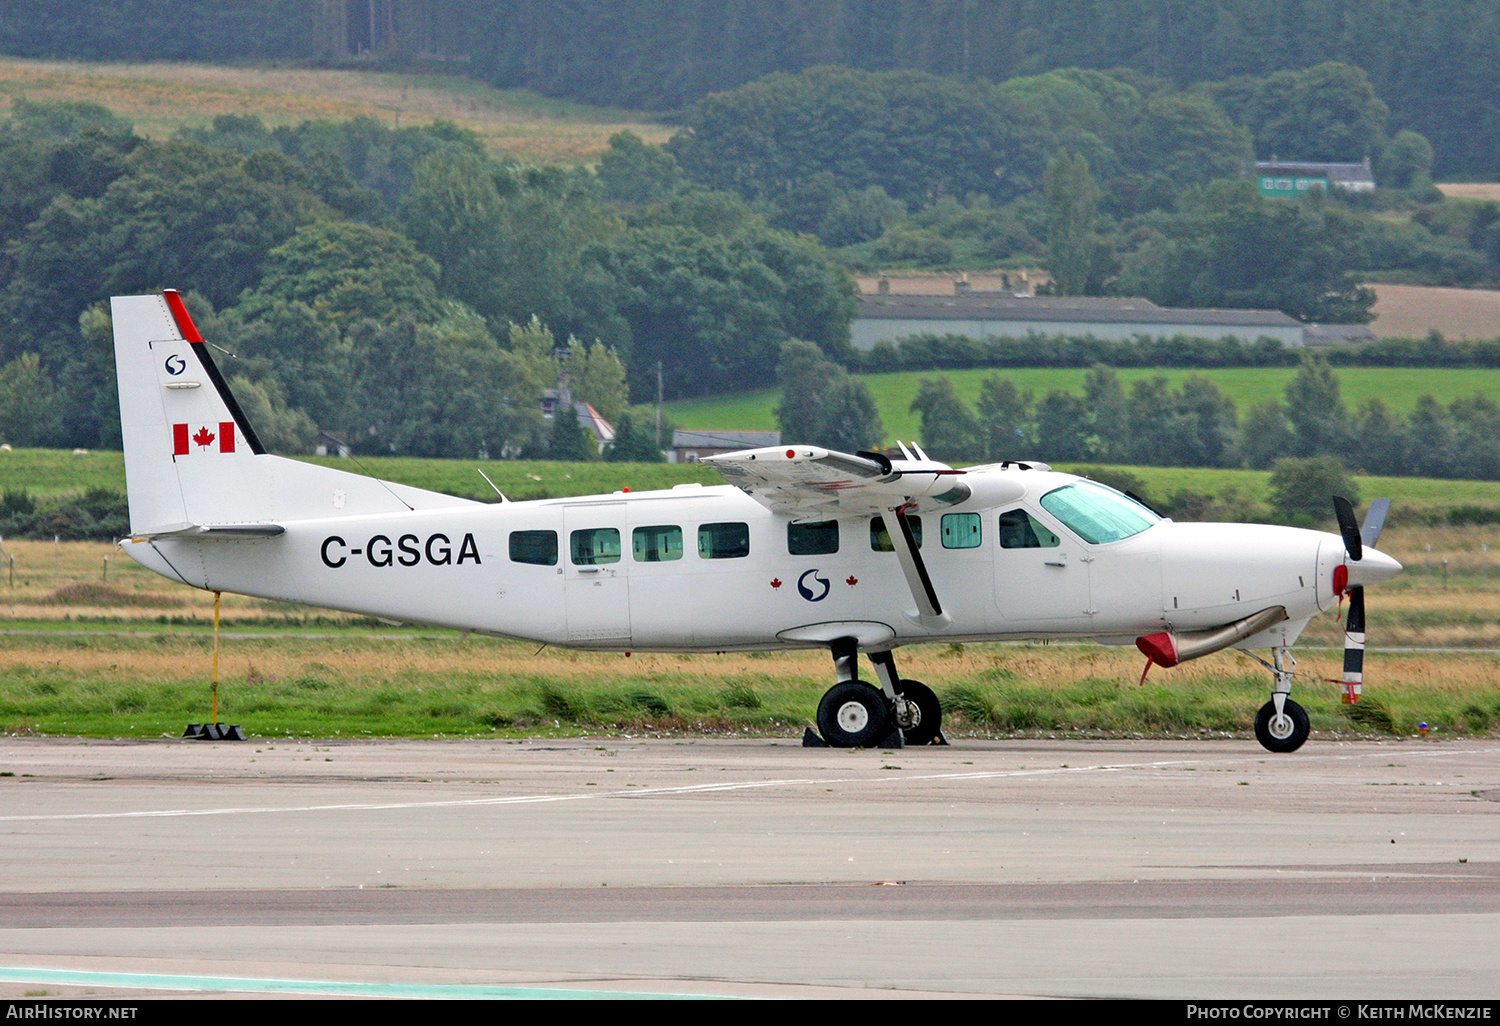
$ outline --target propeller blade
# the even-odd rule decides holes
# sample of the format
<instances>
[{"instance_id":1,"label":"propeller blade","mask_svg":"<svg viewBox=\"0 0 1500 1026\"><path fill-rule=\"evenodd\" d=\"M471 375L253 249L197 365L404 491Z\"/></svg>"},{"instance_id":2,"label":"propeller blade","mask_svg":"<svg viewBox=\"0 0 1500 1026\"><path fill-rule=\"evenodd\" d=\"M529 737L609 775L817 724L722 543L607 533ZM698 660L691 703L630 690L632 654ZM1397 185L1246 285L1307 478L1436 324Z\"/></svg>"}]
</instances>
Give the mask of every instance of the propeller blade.
<instances>
[{"instance_id":1,"label":"propeller blade","mask_svg":"<svg viewBox=\"0 0 1500 1026\"><path fill-rule=\"evenodd\" d=\"M1363 659L1365 644L1365 625L1364 586L1355 585L1348 589L1349 606L1346 620L1343 680L1345 691L1343 698L1345 704L1355 704L1362 692Z\"/></svg>"},{"instance_id":2,"label":"propeller blade","mask_svg":"<svg viewBox=\"0 0 1500 1026\"><path fill-rule=\"evenodd\" d=\"M1333 502L1340 531L1349 559L1355 561L1362 559L1363 547L1359 526L1354 513L1352 504L1347 498L1340 496L1333 496Z\"/></svg>"},{"instance_id":3,"label":"propeller blade","mask_svg":"<svg viewBox=\"0 0 1500 1026\"><path fill-rule=\"evenodd\" d=\"M1387 498L1379 498L1372 501L1367 513L1360 533L1364 546L1374 548L1383 529L1391 501Z\"/></svg>"}]
</instances>

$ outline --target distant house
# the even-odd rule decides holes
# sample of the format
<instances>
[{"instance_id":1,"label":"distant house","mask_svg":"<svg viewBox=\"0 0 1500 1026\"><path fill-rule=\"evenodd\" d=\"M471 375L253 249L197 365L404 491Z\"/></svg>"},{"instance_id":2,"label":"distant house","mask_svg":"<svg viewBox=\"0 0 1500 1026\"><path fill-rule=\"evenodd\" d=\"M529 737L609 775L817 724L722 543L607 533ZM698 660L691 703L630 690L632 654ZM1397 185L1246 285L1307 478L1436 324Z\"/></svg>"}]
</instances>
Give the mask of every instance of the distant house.
<instances>
[{"instance_id":1,"label":"distant house","mask_svg":"<svg viewBox=\"0 0 1500 1026\"><path fill-rule=\"evenodd\" d=\"M1372 191L1376 187L1369 159L1356 163L1318 162L1261 161L1256 163L1257 188L1261 195L1270 198L1283 198L1301 196L1316 187L1327 191L1338 188L1353 192Z\"/></svg>"},{"instance_id":2,"label":"distant house","mask_svg":"<svg viewBox=\"0 0 1500 1026\"><path fill-rule=\"evenodd\" d=\"M1009 293L956 290L956 295L864 295L850 329L854 347L863 350L917 334L956 335L979 339L994 337L1024 337L1033 333L1047 336L1090 337L1112 341L1128 341L1139 337L1166 338L1181 336L1215 339L1231 337L1250 342L1268 336L1292 347L1304 344L1303 325L1280 311L1164 308L1142 298L1052 297L1018 296Z\"/></svg>"},{"instance_id":3,"label":"distant house","mask_svg":"<svg viewBox=\"0 0 1500 1026\"><path fill-rule=\"evenodd\" d=\"M570 390L546 389L541 400L541 407L545 419L551 421L559 408L565 405L571 405L580 425L591 434L601 454L615 440L615 429L589 403L573 402Z\"/></svg>"},{"instance_id":4,"label":"distant house","mask_svg":"<svg viewBox=\"0 0 1500 1026\"><path fill-rule=\"evenodd\" d=\"M672 463L696 462L706 456L781 445L781 432L727 431L699 431L675 430L673 434L667 460Z\"/></svg>"},{"instance_id":5,"label":"distant house","mask_svg":"<svg viewBox=\"0 0 1500 1026\"><path fill-rule=\"evenodd\" d=\"M352 451L350 444L327 431L320 431L315 442L314 454L318 456L349 457Z\"/></svg>"}]
</instances>

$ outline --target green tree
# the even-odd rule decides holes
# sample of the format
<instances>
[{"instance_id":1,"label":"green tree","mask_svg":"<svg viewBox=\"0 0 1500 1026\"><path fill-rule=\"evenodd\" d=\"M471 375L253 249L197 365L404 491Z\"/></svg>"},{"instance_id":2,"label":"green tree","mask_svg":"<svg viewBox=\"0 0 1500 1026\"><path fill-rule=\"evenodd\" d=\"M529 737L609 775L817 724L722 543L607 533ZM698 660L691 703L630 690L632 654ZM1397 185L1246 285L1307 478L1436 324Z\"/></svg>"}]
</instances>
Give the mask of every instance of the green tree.
<instances>
[{"instance_id":1,"label":"green tree","mask_svg":"<svg viewBox=\"0 0 1500 1026\"><path fill-rule=\"evenodd\" d=\"M880 442L883 431L879 415L867 386L835 364L825 360L816 345L799 339L791 339L782 345L776 373L781 386L781 398L777 408L778 421L784 442L821 445L838 451L853 452L872 447Z\"/></svg>"},{"instance_id":2,"label":"green tree","mask_svg":"<svg viewBox=\"0 0 1500 1026\"><path fill-rule=\"evenodd\" d=\"M26 353L0 368L0 440L15 446L46 447L58 445L63 437L60 407L52 381L41 367L39 357L33 353Z\"/></svg>"},{"instance_id":3,"label":"green tree","mask_svg":"<svg viewBox=\"0 0 1500 1026\"><path fill-rule=\"evenodd\" d=\"M581 426L574 408L560 403L555 409L546 454L547 459L560 461L581 462L593 461L599 459L599 452L591 434Z\"/></svg>"},{"instance_id":4,"label":"green tree","mask_svg":"<svg viewBox=\"0 0 1500 1026\"><path fill-rule=\"evenodd\" d=\"M1374 161L1374 169L1378 183L1386 188L1411 189L1430 184L1435 154L1431 143L1422 135L1408 128L1397 133L1386 142Z\"/></svg>"},{"instance_id":5,"label":"green tree","mask_svg":"<svg viewBox=\"0 0 1500 1026\"><path fill-rule=\"evenodd\" d=\"M629 399L626 377L626 368L613 349L596 341L591 347L570 337L567 360L569 386L576 401L588 403L607 421L613 423L626 409Z\"/></svg>"},{"instance_id":6,"label":"green tree","mask_svg":"<svg viewBox=\"0 0 1500 1026\"><path fill-rule=\"evenodd\" d=\"M1351 420L1342 398L1339 381L1326 359L1317 355L1304 355L1296 376L1286 387L1286 409L1296 437L1296 454L1302 456L1341 456L1349 451L1352 440Z\"/></svg>"},{"instance_id":7,"label":"green tree","mask_svg":"<svg viewBox=\"0 0 1500 1026\"><path fill-rule=\"evenodd\" d=\"M298 229L291 239L268 254L266 272L254 297L302 303L343 328L360 319L388 322L402 317L429 324L441 317L443 308L437 291L438 263L418 251L408 238L390 230L345 222L323 221Z\"/></svg>"},{"instance_id":8,"label":"green tree","mask_svg":"<svg viewBox=\"0 0 1500 1026\"><path fill-rule=\"evenodd\" d=\"M816 437L819 444L836 451L853 452L875 448L882 442L883 426L873 398L865 383L840 369L823 392Z\"/></svg>"},{"instance_id":9,"label":"green tree","mask_svg":"<svg viewBox=\"0 0 1500 1026\"><path fill-rule=\"evenodd\" d=\"M1036 441L1030 433L1034 397L1031 391L1021 392L1010 378L993 375L982 381L976 408L985 442L986 456L991 462L1024 457Z\"/></svg>"},{"instance_id":10,"label":"green tree","mask_svg":"<svg viewBox=\"0 0 1500 1026\"><path fill-rule=\"evenodd\" d=\"M312 453L318 434L317 425L302 410L289 407L280 382L274 379L265 379L257 383L242 375L234 375L229 382L230 388L253 426L259 439L269 451L286 454Z\"/></svg>"},{"instance_id":11,"label":"green tree","mask_svg":"<svg viewBox=\"0 0 1500 1026\"><path fill-rule=\"evenodd\" d=\"M953 462L983 460L985 455L984 434L975 413L956 395L950 378L941 376L935 379L921 378L917 395L910 404L910 410L920 415L922 447L933 459Z\"/></svg>"},{"instance_id":12,"label":"green tree","mask_svg":"<svg viewBox=\"0 0 1500 1026\"><path fill-rule=\"evenodd\" d=\"M1341 461L1331 455L1305 458L1285 458L1276 461L1269 480L1270 507L1277 516L1294 523L1312 524L1325 523L1333 518L1332 496L1340 495L1358 505L1359 495L1351 474Z\"/></svg>"},{"instance_id":13,"label":"green tree","mask_svg":"<svg viewBox=\"0 0 1500 1026\"><path fill-rule=\"evenodd\" d=\"M682 174L675 157L661 148L647 144L633 132L622 131L610 137L609 148L601 157L596 172L607 197L620 202L641 205L657 202L671 194L682 181Z\"/></svg>"},{"instance_id":14,"label":"green tree","mask_svg":"<svg viewBox=\"0 0 1500 1026\"><path fill-rule=\"evenodd\" d=\"M622 413L616 425L616 433L614 441L607 450L604 457L607 462L665 462L665 456L654 440L653 426L644 420L642 415L631 412Z\"/></svg>"},{"instance_id":15,"label":"green tree","mask_svg":"<svg viewBox=\"0 0 1500 1026\"><path fill-rule=\"evenodd\" d=\"M1058 294L1068 296L1084 295L1089 278L1095 239L1093 228L1099 200L1099 191L1089 171L1089 165L1081 155L1076 157L1064 150L1047 165L1045 183L1047 209L1048 265Z\"/></svg>"}]
</instances>

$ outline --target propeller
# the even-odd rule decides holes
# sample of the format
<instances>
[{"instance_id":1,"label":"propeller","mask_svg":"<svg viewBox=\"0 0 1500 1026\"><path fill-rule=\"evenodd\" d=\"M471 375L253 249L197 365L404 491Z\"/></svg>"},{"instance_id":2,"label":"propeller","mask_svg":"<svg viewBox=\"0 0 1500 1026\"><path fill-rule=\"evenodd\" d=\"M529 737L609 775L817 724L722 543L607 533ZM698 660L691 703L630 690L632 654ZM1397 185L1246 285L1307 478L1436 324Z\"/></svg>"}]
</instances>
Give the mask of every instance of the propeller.
<instances>
[{"instance_id":1,"label":"propeller","mask_svg":"<svg viewBox=\"0 0 1500 1026\"><path fill-rule=\"evenodd\" d=\"M1363 657L1366 638L1366 624L1363 583L1350 583L1351 577L1361 581L1366 576L1350 570L1349 564L1363 562L1365 547L1373 549L1383 529L1390 502L1384 498L1373 500L1362 527L1357 523L1352 503L1346 497L1334 496L1333 502L1341 536L1346 550L1346 562L1335 570L1335 591L1341 595L1347 593L1350 602L1346 621L1344 665L1342 681L1345 688L1343 700L1346 704L1356 703L1362 692Z\"/></svg>"}]
</instances>

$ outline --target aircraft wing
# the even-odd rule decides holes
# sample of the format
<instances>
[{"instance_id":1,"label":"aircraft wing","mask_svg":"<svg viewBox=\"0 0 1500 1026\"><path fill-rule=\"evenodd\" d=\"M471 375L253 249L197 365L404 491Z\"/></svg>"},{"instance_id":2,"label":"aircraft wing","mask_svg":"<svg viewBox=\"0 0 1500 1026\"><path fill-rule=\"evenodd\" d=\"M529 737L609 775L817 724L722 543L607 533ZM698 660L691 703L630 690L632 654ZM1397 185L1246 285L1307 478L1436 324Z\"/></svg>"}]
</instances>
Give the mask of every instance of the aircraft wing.
<instances>
[{"instance_id":1,"label":"aircraft wing","mask_svg":"<svg viewBox=\"0 0 1500 1026\"><path fill-rule=\"evenodd\" d=\"M947 506L967 499L971 492L961 479L964 472L927 459L893 460L875 453L848 454L811 446L792 446L755 449L702 458L730 481L773 512L801 520L833 519L842 517L880 514L900 508L908 514Z\"/></svg>"},{"instance_id":2,"label":"aircraft wing","mask_svg":"<svg viewBox=\"0 0 1500 1026\"><path fill-rule=\"evenodd\" d=\"M885 516L892 544L916 607L907 614L913 621L933 630L946 629L952 621L932 583L907 519L908 515L950 506L970 498L975 492L962 478L965 472L928 459L918 448L915 455L902 446L905 459L897 461L877 453L846 454L808 445L749 450L704 458L728 480L775 513L803 521L860 516Z\"/></svg>"}]
</instances>

